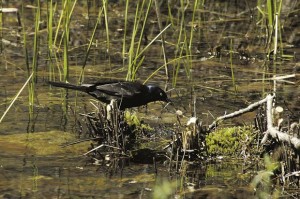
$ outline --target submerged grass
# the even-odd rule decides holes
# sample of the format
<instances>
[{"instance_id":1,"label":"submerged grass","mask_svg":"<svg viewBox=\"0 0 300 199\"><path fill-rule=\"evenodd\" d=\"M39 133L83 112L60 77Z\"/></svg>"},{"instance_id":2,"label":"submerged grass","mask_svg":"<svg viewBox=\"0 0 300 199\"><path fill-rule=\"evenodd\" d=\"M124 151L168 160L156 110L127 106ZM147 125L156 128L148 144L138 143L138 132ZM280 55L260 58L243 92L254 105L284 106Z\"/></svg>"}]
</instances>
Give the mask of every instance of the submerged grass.
<instances>
[{"instance_id":1,"label":"submerged grass","mask_svg":"<svg viewBox=\"0 0 300 199\"><path fill-rule=\"evenodd\" d=\"M74 134L65 132L57 131L50 131L46 132L37 132L29 134L27 133L22 133L10 135L3 135L0 137L1 149L4 150L7 148L13 149L6 152L9 154L12 153L20 153L20 155L23 155L24 151L28 152L30 154L34 154L40 156L46 156L57 155L61 156L63 154L69 154L67 155L73 154L73 156L77 156L83 154L86 150L86 143L82 144L78 144L76 145L63 148L64 147L57 147L69 142L74 142ZM54 136L58 139L53 139Z\"/></svg>"}]
</instances>

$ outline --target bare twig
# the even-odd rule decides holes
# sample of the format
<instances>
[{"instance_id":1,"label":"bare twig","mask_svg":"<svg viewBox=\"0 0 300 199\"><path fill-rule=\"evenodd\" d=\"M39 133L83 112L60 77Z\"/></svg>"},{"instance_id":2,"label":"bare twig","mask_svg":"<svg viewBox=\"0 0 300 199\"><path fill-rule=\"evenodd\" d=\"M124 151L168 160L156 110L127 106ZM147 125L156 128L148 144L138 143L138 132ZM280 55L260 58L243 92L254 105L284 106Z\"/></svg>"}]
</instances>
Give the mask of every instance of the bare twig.
<instances>
[{"instance_id":1,"label":"bare twig","mask_svg":"<svg viewBox=\"0 0 300 199\"><path fill-rule=\"evenodd\" d=\"M267 98L265 98L259 101L249 105L249 106L245 108L223 116L218 117L210 126L209 124L208 130L209 132L214 128L217 126L218 122L223 120L236 117L247 112L253 111L255 108L259 107L259 106L267 101Z\"/></svg>"},{"instance_id":2,"label":"bare twig","mask_svg":"<svg viewBox=\"0 0 300 199\"><path fill-rule=\"evenodd\" d=\"M86 155L100 148L105 147L113 148L118 150L122 150L119 148L104 144L102 144L98 146L83 154L84 155Z\"/></svg>"}]
</instances>

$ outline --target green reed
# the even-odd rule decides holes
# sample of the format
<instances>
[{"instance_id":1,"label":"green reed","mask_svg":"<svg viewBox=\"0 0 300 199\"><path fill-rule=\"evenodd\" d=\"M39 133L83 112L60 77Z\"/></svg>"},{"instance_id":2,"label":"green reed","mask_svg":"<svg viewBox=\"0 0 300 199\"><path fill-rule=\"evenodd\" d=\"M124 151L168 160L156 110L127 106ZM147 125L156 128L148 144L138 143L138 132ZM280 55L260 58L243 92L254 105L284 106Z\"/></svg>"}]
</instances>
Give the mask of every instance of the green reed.
<instances>
[{"instance_id":1,"label":"green reed","mask_svg":"<svg viewBox=\"0 0 300 199\"><path fill-rule=\"evenodd\" d=\"M101 19L103 11L104 10L103 7L100 7L98 13L98 15L96 23L91 36L90 41L88 45L87 51L86 51L84 60L82 68L79 79L79 84L81 84L83 80L84 71L88 58L94 39L95 35L96 32Z\"/></svg>"},{"instance_id":2,"label":"green reed","mask_svg":"<svg viewBox=\"0 0 300 199\"><path fill-rule=\"evenodd\" d=\"M124 17L124 29L123 40L122 51L123 64L124 66L124 62L126 57L127 52L126 54L126 42L127 28L128 14L129 0L126 0L125 10Z\"/></svg>"},{"instance_id":3,"label":"green reed","mask_svg":"<svg viewBox=\"0 0 300 199\"><path fill-rule=\"evenodd\" d=\"M66 6L67 1L63 2L63 10L62 8L61 13L58 21L56 27L56 29L53 41L52 43L54 44L52 45L58 48L60 47L60 44L57 44L57 40L59 39L59 36L58 36L60 32L61 28L64 15L65 9L64 9Z\"/></svg>"},{"instance_id":4,"label":"green reed","mask_svg":"<svg viewBox=\"0 0 300 199\"><path fill-rule=\"evenodd\" d=\"M2 32L3 28L3 12L0 12L0 38L2 42L3 34L3 30ZM0 52L1 54L3 50L3 46L1 41L0 43ZM2 0L0 3L0 7L2 10Z\"/></svg>"},{"instance_id":5,"label":"green reed","mask_svg":"<svg viewBox=\"0 0 300 199\"><path fill-rule=\"evenodd\" d=\"M152 4L152 0L148 1L143 0L140 6L140 2L137 3L135 15L133 28L132 32L130 45L128 55L128 70L126 78L126 80L132 80L136 79L136 73L141 64L141 60L138 61L138 59L142 54L149 46L148 44L144 49L140 51L140 49L147 20L150 9ZM138 29L141 22L143 22L141 30ZM146 11L144 14L144 10L146 6ZM138 35L139 30L140 31L140 35ZM136 39L138 39L138 41L136 44Z\"/></svg>"},{"instance_id":6,"label":"green reed","mask_svg":"<svg viewBox=\"0 0 300 199\"><path fill-rule=\"evenodd\" d=\"M65 12L64 22L63 26L64 30L64 59L63 65L64 77L64 81L66 81L68 80L69 72L69 58L68 51L70 36L70 25L71 19L77 0L74 1L70 0L65 0L66 4L65 3L66 7L64 8Z\"/></svg>"},{"instance_id":7,"label":"green reed","mask_svg":"<svg viewBox=\"0 0 300 199\"><path fill-rule=\"evenodd\" d=\"M168 22L170 22L171 23L174 28L175 26L175 22L173 21L177 19L174 19L172 12L172 8L173 8L172 2L168 3Z\"/></svg>"},{"instance_id":8,"label":"green reed","mask_svg":"<svg viewBox=\"0 0 300 199\"><path fill-rule=\"evenodd\" d=\"M132 76L134 67L133 64L134 64L133 62L135 51L134 53L135 47L135 39L138 29L138 16L139 4L137 4L135 15L134 22L132 30L131 40L129 49L128 54L128 68L126 80L130 80L133 79ZM124 42L126 42L125 40Z\"/></svg>"},{"instance_id":9,"label":"green reed","mask_svg":"<svg viewBox=\"0 0 300 199\"><path fill-rule=\"evenodd\" d=\"M170 23L169 25L164 28L157 36L153 38L145 48L143 48L135 58L136 59L137 59L144 54L145 51L160 37L162 33L166 31L171 25ZM138 69L141 64L141 61L145 58L143 57L142 57L138 65L137 63L137 66L139 66L135 68L134 74L136 74ZM169 65L172 61L169 62L164 64L163 67L166 67L166 65ZM151 75L149 76L151 76L160 70L161 70L161 66L158 71L157 69L156 72L155 72ZM176 58L175 60L177 60Z\"/></svg>"},{"instance_id":10,"label":"green reed","mask_svg":"<svg viewBox=\"0 0 300 199\"><path fill-rule=\"evenodd\" d=\"M47 45L48 54L47 52L48 58L49 68L49 80L55 80L55 72L57 67L60 82L61 81L68 81L69 77L69 60L70 54L69 56L70 49L69 51L70 41L70 28L71 20L77 1L68 0L64 0L60 3L62 3L61 10L59 10L57 3L53 3L53 0L48 0L47 3L47 41L48 47ZM68 107L68 103L65 99L62 106L65 122L67 117L66 118ZM68 94L66 89L62 89L62 96L66 97ZM57 10L60 15L57 22L55 17ZM59 55L62 51L62 56ZM54 23L57 25L54 27Z\"/></svg>"},{"instance_id":11,"label":"green reed","mask_svg":"<svg viewBox=\"0 0 300 199\"><path fill-rule=\"evenodd\" d=\"M185 21L185 10L184 1L182 0L180 0L180 11L181 11L179 15L177 16L181 18L176 19L180 22L180 25L178 29L177 27L177 31L179 28L179 31L177 39L175 55L175 58L182 56L183 51L184 47L183 45L182 47L182 36L185 29L184 27ZM174 79L173 80L173 86L175 86L176 80L180 67L181 62L178 62L176 68L175 73L175 77L173 74ZM186 37L183 38L186 39Z\"/></svg>"},{"instance_id":12,"label":"green reed","mask_svg":"<svg viewBox=\"0 0 300 199\"><path fill-rule=\"evenodd\" d=\"M282 0L278 1L272 0L267 0L266 5L267 6L263 6L262 2L258 0L258 7L257 5L258 11L258 16L261 16L262 20L258 20L259 22L266 21L265 25L267 30L266 32L268 33L267 38L267 42L266 44L267 48L268 58L270 58L271 51L273 54L273 60L276 60L278 48L278 41L280 41L280 50L282 56L283 49L281 32L281 28L280 19L279 21L281 10L282 4ZM262 8L266 7L266 9L265 10Z\"/></svg>"},{"instance_id":13,"label":"green reed","mask_svg":"<svg viewBox=\"0 0 300 199\"><path fill-rule=\"evenodd\" d=\"M274 14L274 5L273 7L274 0L267 0L267 9L268 25L269 31L271 31L273 26Z\"/></svg>"},{"instance_id":14,"label":"green reed","mask_svg":"<svg viewBox=\"0 0 300 199\"><path fill-rule=\"evenodd\" d=\"M278 40L280 43L279 48L280 46L281 58L283 55L283 45L282 40L281 27L282 27L279 19L280 19L281 12L282 6L282 0L280 0L277 5L278 6L274 9L276 9L275 20L275 31L274 42L275 42L274 46L275 54L274 52L275 58L276 59L277 54Z\"/></svg>"},{"instance_id":15,"label":"green reed","mask_svg":"<svg viewBox=\"0 0 300 199\"><path fill-rule=\"evenodd\" d=\"M54 80L54 74L55 70L53 56L54 58L55 54L53 47L53 25L54 15L56 8L57 3L54 4L56 6L53 6L53 1L51 0L49 0L47 3L47 33L48 51L48 55L49 63L48 61L49 68L48 66L49 72L49 80Z\"/></svg>"},{"instance_id":16,"label":"green reed","mask_svg":"<svg viewBox=\"0 0 300 199\"><path fill-rule=\"evenodd\" d=\"M189 43L187 44L188 46L186 52L187 55L191 55L187 57L188 64L186 70L187 71L186 73L189 80L192 80L192 74L191 72L193 68L192 59L193 58L192 56L193 52L192 52L194 40L194 34L195 30L194 28L194 24L196 24L195 20L195 16L197 11L199 7L200 2L197 0L194 1L192 16L191 26L190 28Z\"/></svg>"},{"instance_id":17,"label":"green reed","mask_svg":"<svg viewBox=\"0 0 300 199\"><path fill-rule=\"evenodd\" d=\"M51 56L55 56L55 60L54 62L57 66L60 78L58 79L64 79L62 80L67 81L69 74L69 51L70 29L70 24L72 15L77 2L77 0L73 1L69 0L64 0L62 3L63 5L59 19L57 24L55 34L53 39L53 23L52 25L53 18L52 20L54 13L52 12L56 10L56 6L54 7L52 6L52 2L50 1L51 5L48 7L52 10L50 11L49 9L48 20L48 40L49 50L51 54L48 55ZM54 51L53 46L56 50L61 48L62 45L63 47L63 56L62 73L59 65L60 61L57 57L55 52ZM61 38L59 42L58 43L59 35L60 34L61 34ZM54 71L53 67L52 69L51 67L50 71ZM52 58L49 60L52 61Z\"/></svg>"},{"instance_id":18,"label":"green reed","mask_svg":"<svg viewBox=\"0 0 300 199\"><path fill-rule=\"evenodd\" d=\"M35 24L34 35L33 52L32 66L33 78L33 82L36 82L36 76L38 60L39 42L39 38L40 20L40 10L41 12L40 4L40 0L37 0L36 2L37 6L35 16L35 21L34 26Z\"/></svg>"},{"instance_id":19,"label":"green reed","mask_svg":"<svg viewBox=\"0 0 300 199\"><path fill-rule=\"evenodd\" d=\"M194 28L194 24L196 24L195 21L195 15L199 6L199 4L198 0L195 0L194 2L193 9L192 18L191 25L192 23L190 30L190 38L188 47L189 51L190 52L191 52L193 41Z\"/></svg>"},{"instance_id":20,"label":"green reed","mask_svg":"<svg viewBox=\"0 0 300 199\"><path fill-rule=\"evenodd\" d=\"M23 47L25 59L25 63L27 71L27 73L28 77L29 77L31 73L30 69L29 58L28 54L27 39L27 33L25 27L25 22L22 22L24 23L20 23L22 24L22 28L23 42ZM22 2L22 9L21 14L22 12L22 18L24 18L23 13L24 15L24 5Z\"/></svg>"},{"instance_id":21,"label":"green reed","mask_svg":"<svg viewBox=\"0 0 300 199\"><path fill-rule=\"evenodd\" d=\"M182 60L189 57L190 56L192 55L187 55L185 56L179 57L171 60L169 61L167 62L169 63L164 64L156 69L155 71L151 73L143 83L145 84L147 82L153 77L162 69L166 67L166 65L174 64L173 63L173 62L177 63L178 62L181 60ZM170 23L169 26L171 25Z\"/></svg>"},{"instance_id":22,"label":"green reed","mask_svg":"<svg viewBox=\"0 0 300 199\"><path fill-rule=\"evenodd\" d=\"M188 31L185 26L186 22L186 21L185 17L187 8L189 3L184 1L185 0L180 0L180 9L177 21L179 21L179 28L175 27L179 32L177 38L176 49L175 54L175 58L178 58L183 56L184 54L189 55L191 54L189 49L188 36ZM177 59L179 60L176 64L175 69L173 72L173 74L172 84L175 88L177 81L177 80L182 63L183 59ZM190 78L190 74L191 68L189 64L192 62L184 62L183 66L188 79Z\"/></svg>"},{"instance_id":23,"label":"green reed","mask_svg":"<svg viewBox=\"0 0 300 199\"><path fill-rule=\"evenodd\" d=\"M164 60L165 68L166 78L168 79L170 78L169 69L168 64L167 66L168 59L166 53L165 39L164 34L161 35L162 47L162 51ZM158 21L159 29L161 32L163 28L162 27L162 20L161 13L158 0L154 0L155 4L155 8Z\"/></svg>"},{"instance_id":24,"label":"green reed","mask_svg":"<svg viewBox=\"0 0 300 199\"><path fill-rule=\"evenodd\" d=\"M65 9L67 2L66 0L65 2L61 2L63 3L63 7L61 11L61 14L57 23L56 28L55 34L54 37L49 44L47 45L52 44L51 51L52 49L53 54L51 54L55 56L55 63L57 66L58 71L59 75L59 79L62 80L62 74L60 66L60 61L56 54L53 50L55 50L52 48L59 49L60 49L61 43L62 42L58 43L57 41L59 37L58 36L61 30L62 24L63 24L63 20L65 15ZM62 39L63 37L63 32L62 34ZM53 31L52 27L51 28ZM52 32L51 34L53 34Z\"/></svg>"},{"instance_id":25,"label":"green reed","mask_svg":"<svg viewBox=\"0 0 300 199\"><path fill-rule=\"evenodd\" d=\"M108 55L108 60L109 66L111 66L110 55L111 54L110 49L110 36L109 36L110 34L108 24L109 26L108 21L108 7L107 9L108 0L102 0L104 13L105 20L105 24L106 38L106 51Z\"/></svg>"},{"instance_id":26,"label":"green reed","mask_svg":"<svg viewBox=\"0 0 300 199\"><path fill-rule=\"evenodd\" d=\"M74 1L70 0L65 0L64 6L63 11L64 9L64 14L62 27L63 35L63 77L64 81L68 81L69 77L69 51L70 31L70 24L72 15L77 2L77 0ZM63 111L65 120L67 120L68 101L66 100L64 100L62 108L63 108ZM67 96L68 94L66 89L64 89L64 96L68 97ZM75 105L76 107L76 102Z\"/></svg>"},{"instance_id":27,"label":"green reed","mask_svg":"<svg viewBox=\"0 0 300 199\"><path fill-rule=\"evenodd\" d=\"M68 52L70 34L69 29L69 17L68 17L70 12L69 7L70 0L65 0L66 4L65 3L66 7L64 8L65 14L65 16L63 22L63 29L64 33L63 42L63 79L64 81L68 81L69 72L69 68L68 59L69 59Z\"/></svg>"},{"instance_id":28,"label":"green reed","mask_svg":"<svg viewBox=\"0 0 300 199\"><path fill-rule=\"evenodd\" d=\"M30 118L32 118L34 104L35 92L35 86L37 75L38 58L39 52L39 40L40 20L41 9L40 4L40 0L36 0L35 19L34 27L35 27L34 31L33 50L33 55L31 69L32 76L31 80L28 85L29 93L29 110ZM24 40L26 43L26 36L24 36ZM24 34L26 34L25 31Z\"/></svg>"},{"instance_id":29,"label":"green reed","mask_svg":"<svg viewBox=\"0 0 300 199\"><path fill-rule=\"evenodd\" d=\"M234 51L233 46L234 48L233 43L233 39L230 39L230 64L231 72L232 84L234 88L235 92L236 95L237 93L237 87L235 79L234 71L233 60L233 55Z\"/></svg>"}]
</instances>

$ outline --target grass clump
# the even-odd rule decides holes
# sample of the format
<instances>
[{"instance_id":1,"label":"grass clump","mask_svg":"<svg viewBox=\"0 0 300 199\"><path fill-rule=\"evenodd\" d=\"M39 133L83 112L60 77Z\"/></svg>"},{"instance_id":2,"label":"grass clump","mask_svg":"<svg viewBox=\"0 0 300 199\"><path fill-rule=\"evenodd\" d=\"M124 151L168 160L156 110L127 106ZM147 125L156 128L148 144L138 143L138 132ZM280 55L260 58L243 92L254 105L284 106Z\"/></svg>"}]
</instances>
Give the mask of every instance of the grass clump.
<instances>
[{"instance_id":1,"label":"grass clump","mask_svg":"<svg viewBox=\"0 0 300 199\"><path fill-rule=\"evenodd\" d=\"M153 127L152 129L148 124L144 124L143 121L141 121L138 117L136 113L132 113L128 111L125 111L125 116L124 120L128 123L129 126L135 126L133 127L138 128L142 130L153 131Z\"/></svg>"}]
</instances>

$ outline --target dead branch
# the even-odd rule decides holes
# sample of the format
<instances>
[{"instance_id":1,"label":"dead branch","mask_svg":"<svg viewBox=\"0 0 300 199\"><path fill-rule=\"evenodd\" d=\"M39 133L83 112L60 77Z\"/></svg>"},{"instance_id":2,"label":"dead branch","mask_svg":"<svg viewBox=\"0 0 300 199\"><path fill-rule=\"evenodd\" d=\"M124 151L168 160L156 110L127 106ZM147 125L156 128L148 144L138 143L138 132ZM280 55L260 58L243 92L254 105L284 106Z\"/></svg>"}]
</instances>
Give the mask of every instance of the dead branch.
<instances>
[{"instance_id":1,"label":"dead branch","mask_svg":"<svg viewBox=\"0 0 300 199\"><path fill-rule=\"evenodd\" d=\"M218 122L222 121L223 120L236 117L247 112L253 111L255 108L259 107L259 106L267 101L267 98L265 98L259 101L249 105L249 106L245 108L234 112L223 116L218 117L210 126L209 124L208 131L209 132L214 128L217 126Z\"/></svg>"},{"instance_id":2,"label":"dead branch","mask_svg":"<svg viewBox=\"0 0 300 199\"><path fill-rule=\"evenodd\" d=\"M267 116L267 130L263 139L261 143L265 143L266 142L269 135L273 138L276 139L281 142L286 142L292 144L294 148L299 149L300 149L300 139L299 139L288 134L280 131L276 128L273 125L272 117L273 119L272 110L273 106L272 103L275 96L275 95L268 94L267 97L257 102L252 104L245 108L226 115L218 117L208 128L209 133L213 128L217 126L218 122L227 119L236 117L244 113L249 112L253 110L262 104L266 102L267 104L266 114Z\"/></svg>"},{"instance_id":3,"label":"dead branch","mask_svg":"<svg viewBox=\"0 0 300 199\"><path fill-rule=\"evenodd\" d=\"M272 103L274 96L270 95L269 95L266 97L267 101L267 107L266 111L267 117L267 134L272 136L272 138L277 139L277 140L282 142L286 142L293 145L294 148L299 149L300 149L300 139L297 138L290 135L286 133L281 132L278 130L273 126L272 115Z\"/></svg>"}]
</instances>

